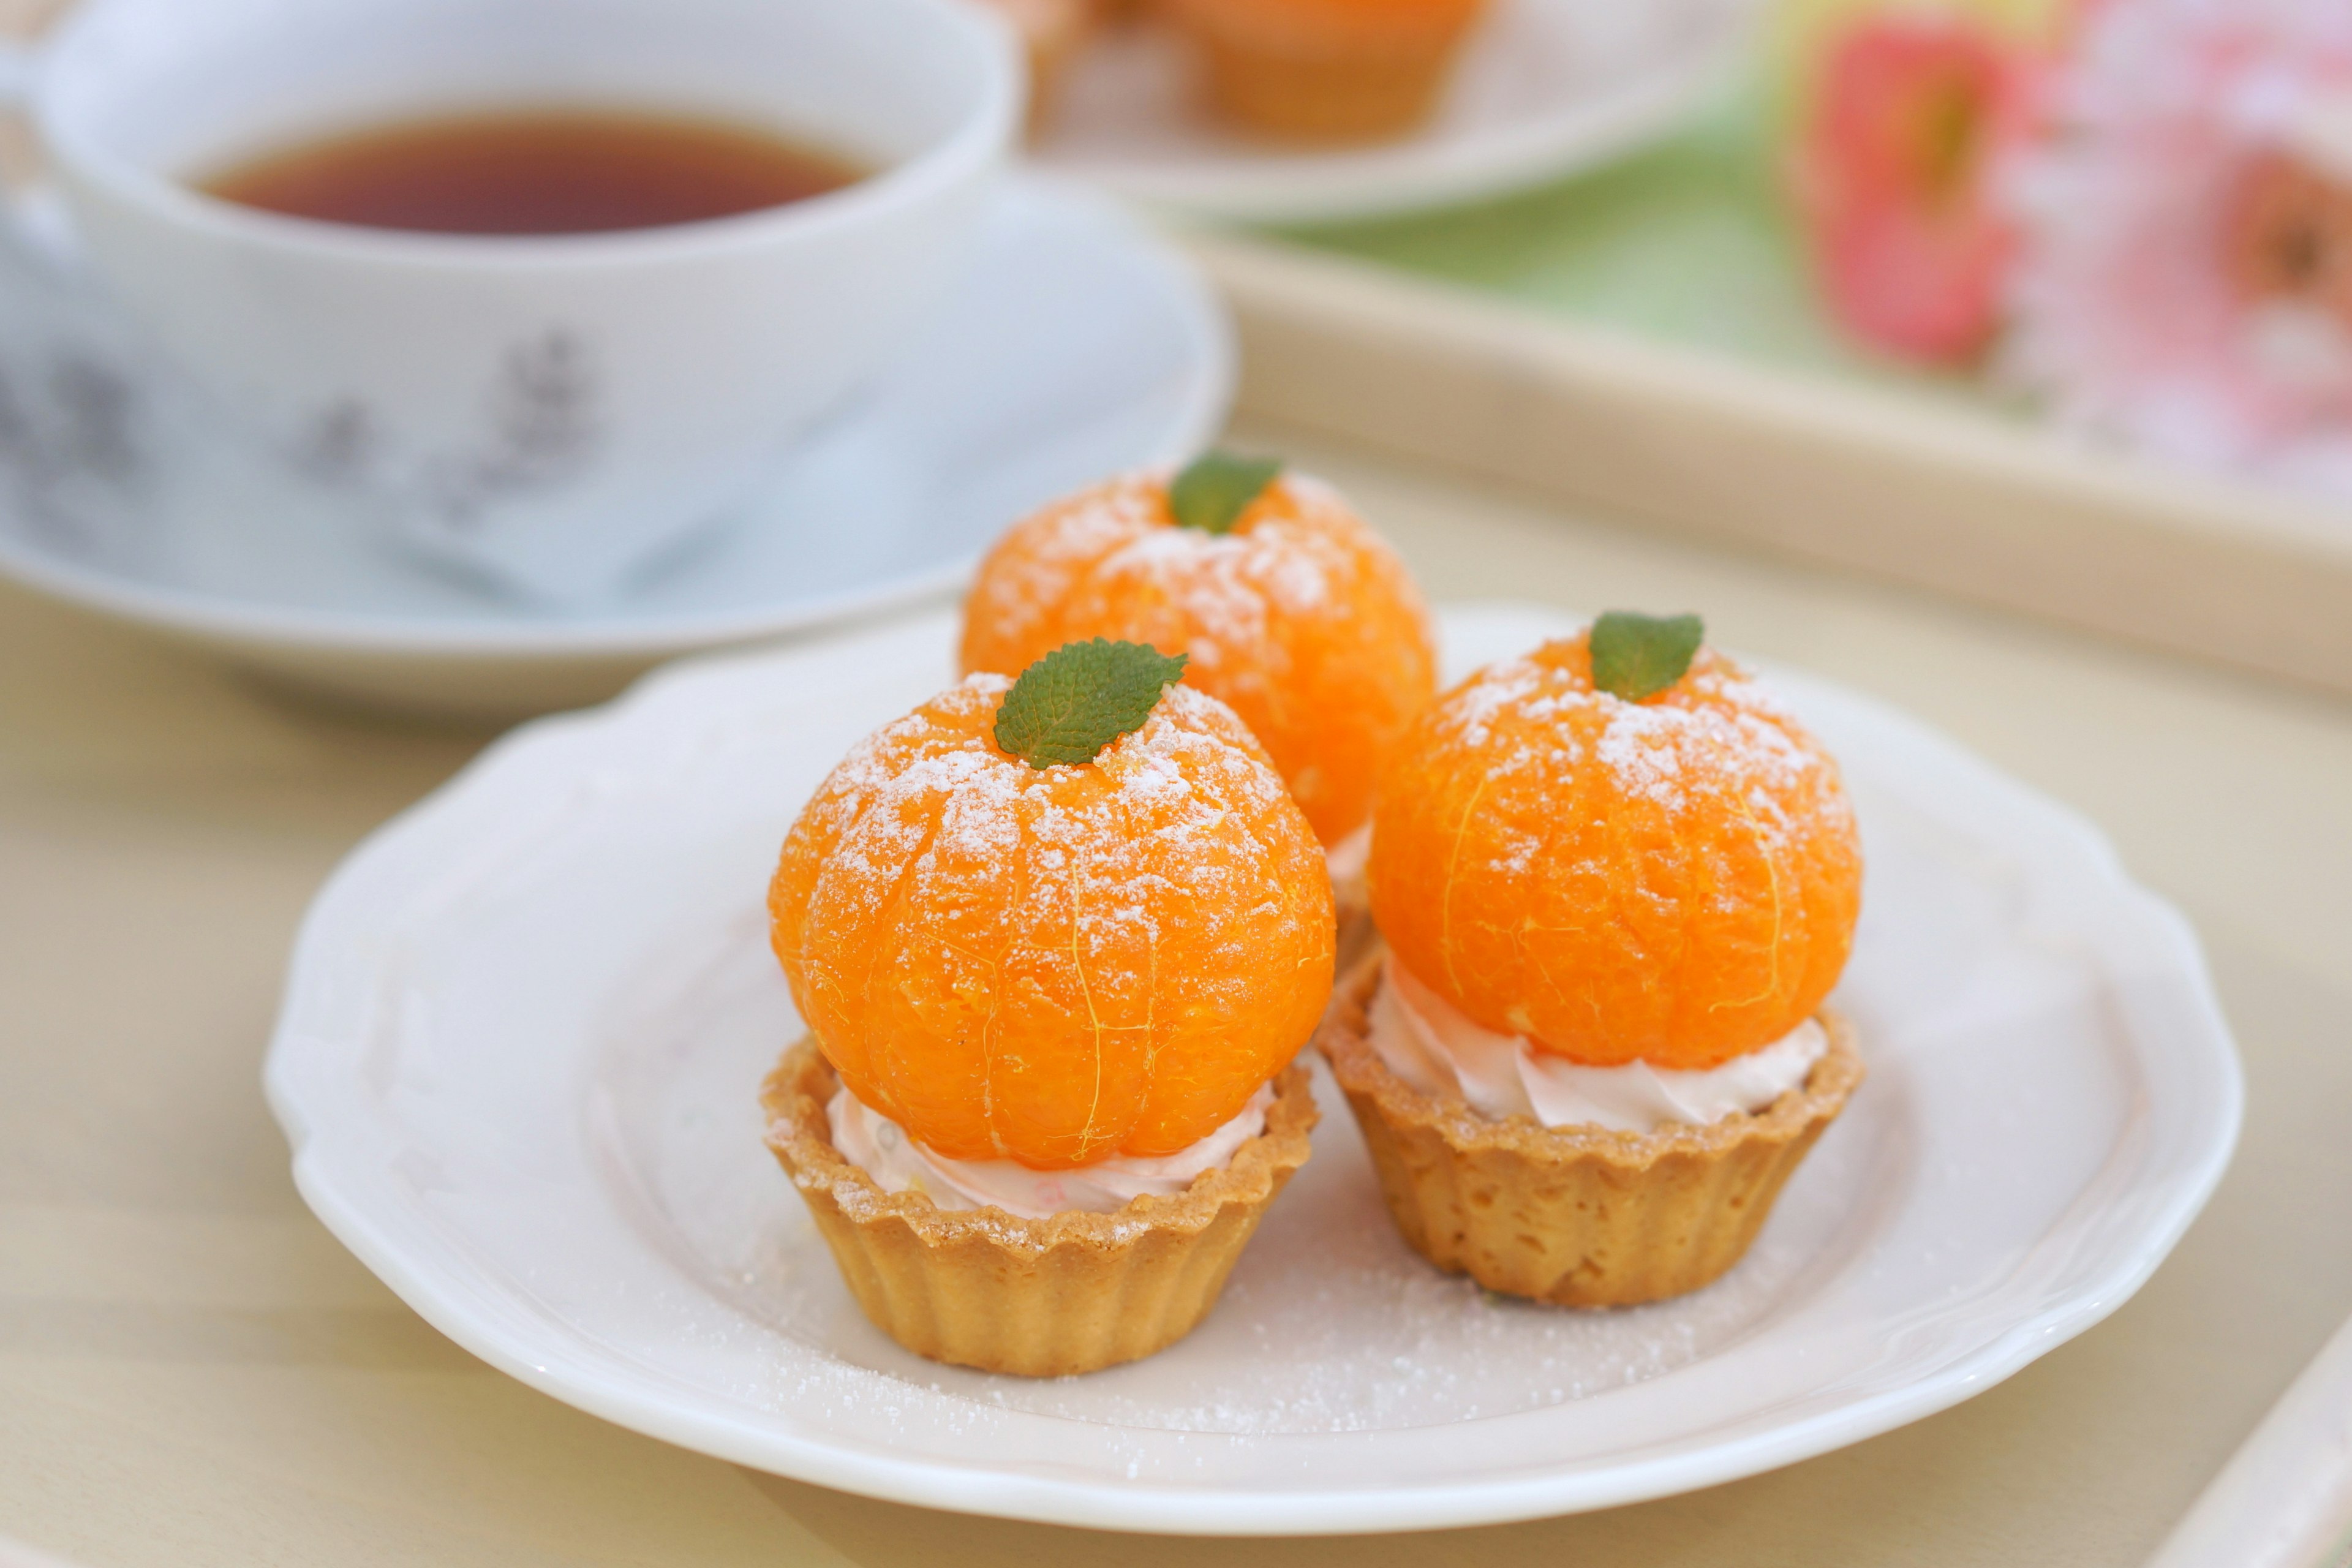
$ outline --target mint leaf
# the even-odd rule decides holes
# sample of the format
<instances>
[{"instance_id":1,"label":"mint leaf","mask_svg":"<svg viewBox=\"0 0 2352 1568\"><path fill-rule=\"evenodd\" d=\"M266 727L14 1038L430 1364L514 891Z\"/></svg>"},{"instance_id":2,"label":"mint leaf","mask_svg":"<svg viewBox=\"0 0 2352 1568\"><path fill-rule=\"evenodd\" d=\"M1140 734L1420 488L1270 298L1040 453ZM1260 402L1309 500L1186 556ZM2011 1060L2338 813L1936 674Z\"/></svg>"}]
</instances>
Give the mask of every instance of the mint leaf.
<instances>
[{"instance_id":1,"label":"mint leaf","mask_svg":"<svg viewBox=\"0 0 2352 1568\"><path fill-rule=\"evenodd\" d=\"M1097 639L1069 643L1033 663L1019 678L998 709L993 733L998 747L1039 770L1054 765L1091 763L1112 742L1142 726L1170 685L1180 679L1188 661L1186 656L1166 657L1148 645Z\"/></svg>"},{"instance_id":2,"label":"mint leaf","mask_svg":"<svg viewBox=\"0 0 2352 1568\"><path fill-rule=\"evenodd\" d=\"M1283 470L1280 459L1247 458L1213 450L1180 472L1169 489L1169 505L1176 523L1216 535L1227 534Z\"/></svg>"},{"instance_id":3,"label":"mint leaf","mask_svg":"<svg viewBox=\"0 0 2352 1568\"><path fill-rule=\"evenodd\" d=\"M1654 617L1616 610L1601 616L1592 626L1589 641L1593 685L1627 701L1640 701L1670 689L1685 675L1705 637L1704 621L1696 615Z\"/></svg>"}]
</instances>

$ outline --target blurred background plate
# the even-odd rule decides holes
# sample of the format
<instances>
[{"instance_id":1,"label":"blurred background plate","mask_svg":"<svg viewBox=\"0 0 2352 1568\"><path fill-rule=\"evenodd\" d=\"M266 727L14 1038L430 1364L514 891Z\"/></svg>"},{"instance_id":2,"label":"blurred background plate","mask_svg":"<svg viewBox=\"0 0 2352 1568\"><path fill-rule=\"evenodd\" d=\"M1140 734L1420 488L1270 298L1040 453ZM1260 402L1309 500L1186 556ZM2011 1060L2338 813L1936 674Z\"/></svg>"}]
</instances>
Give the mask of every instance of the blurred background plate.
<instances>
[{"instance_id":1,"label":"blurred background plate","mask_svg":"<svg viewBox=\"0 0 2352 1568\"><path fill-rule=\"evenodd\" d=\"M1007 195L969 276L927 338L896 372L810 440L748 512L655 568L633 591L596 606L549 610L499 601L385 552L340 511L344 500L215 426L207 411L185 399L111 312L22 257L0 257L0 574L68 601L212 651L271 681L369 705L492 721L598 700L664 658L803 631L951 593L994 536L1027 510L1115 470L1187 457L1222 427L1233 393L1234 351L1223 310L1186 261L1095 199L1028 180Z\"/></svg>"},{"instance_id":2,"label":"blurred background plate","mask_svg":"<svg viewBox=\"0 0 2352 1568\"><path fill-rule=\"evenodd\" d=\"M1037 158L1045 166L1137 199L1208 216L1259 221L1308 221L1398 213L1497 195L1596 165L1671 130L1727 75L1748 36L1751 0L1504 0L1468 47L1434 121L1395 142L1344 150L1299 151L1266 146L1220 128L1197 105L1181 47L1160 33L1139 29L1093 47L1075 64Z\"/></svg>"}]
</instances>

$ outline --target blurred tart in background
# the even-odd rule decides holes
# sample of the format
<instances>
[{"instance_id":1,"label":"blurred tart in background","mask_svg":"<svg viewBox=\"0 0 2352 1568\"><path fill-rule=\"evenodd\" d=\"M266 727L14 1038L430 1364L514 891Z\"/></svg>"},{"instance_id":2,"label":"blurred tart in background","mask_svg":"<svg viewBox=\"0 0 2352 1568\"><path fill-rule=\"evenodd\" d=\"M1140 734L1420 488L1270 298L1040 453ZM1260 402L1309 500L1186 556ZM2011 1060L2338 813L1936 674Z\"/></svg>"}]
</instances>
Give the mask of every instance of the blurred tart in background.
<instances>
[{"instance_id":1,"label":"blurred tart in background","mask_svg":"<svg viewBox=\"0 0 2352 1568\"><path fill-rule=\"evenodd\" d=\"M1158 0L1160 12L1195 44L1202 57L1210 99L1219 112L1244 128L1277 139L1312 142L1374 141L1412 131L1432 114L1462 44L1486 8L1485 0Z\"/></svg>"}]
</instances>

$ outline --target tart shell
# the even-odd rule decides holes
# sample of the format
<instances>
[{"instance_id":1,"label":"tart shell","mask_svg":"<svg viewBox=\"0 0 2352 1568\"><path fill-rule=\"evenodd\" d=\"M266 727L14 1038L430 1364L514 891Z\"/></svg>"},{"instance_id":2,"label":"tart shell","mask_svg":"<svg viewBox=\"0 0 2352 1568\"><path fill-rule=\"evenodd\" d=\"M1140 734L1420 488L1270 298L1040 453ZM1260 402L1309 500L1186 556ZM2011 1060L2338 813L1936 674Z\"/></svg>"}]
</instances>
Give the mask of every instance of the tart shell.
<instances>
[{"instance_id":1,"label":"tart shell","mask_svg":"<svg viewBox=\"0 0 2352 1568\"><path fill-rule=\"evenodd\" d=\"M1435 5L1421 7L1427 15L1366 16L1346 25L1346 17L1292 16L1270 0L1166 0L1165 13L1192 37L1203 53L1210 94L1217 109L1234 121L1273 138L1308 142L1346 142L1402 134L1429 118L1464 38L1483 5Z\"/></svg>"},{"instance_id":2,"label":"tart shell","mask_svg":"<svg viewBox=\"0 0 2352 1568\"><path fill-rule=\"evenodd\" d=\"M1307 1072L1295 1063L1280 1073L1264 1131L1179 1194L1139 1197L1113 1214L1069 1212L1038 1220L998 1209L943 1210L920 1192L888 1193L834 1149L826 1110L839 1081L811 1038L789 1050L762 1089L770 1148L799 1190L853 1294L869 1319L904 1347L928 1358L992 1372L1041 1377L1082 1373L1148 1356L1184 1337L1206 1316L1267 1206L1307 1158L1317 1112Z\"/></svg>"},{"instance_id":3,"label":"tart shell","mask_svg":"<svg viewBox=\"0 0 2352 1568\"><path fill-rule=\"evenodd\" d=\"M1703 1126L1674 1125L1645 1134L1591 1127L1548 1129L1525 1117L1488 1121L1461 1102L1425 1096L1394 1073L1370 1042L1368 1015L1381 973L1377 952L1356 967L1336 998L1318 1039L1362 1131L1391 1215L1408 1243L1441 1269L1467 1275L1490 1290L1558 1304L1588 1307L1641 1304L1694 1291L1720 1277L1745 1256L1786 1182L1865 1076L1849 1022L1829 1008L1819 1013L1831 1047L1803 1084L1760 1110Z\"/></svg>"}]
</instances>

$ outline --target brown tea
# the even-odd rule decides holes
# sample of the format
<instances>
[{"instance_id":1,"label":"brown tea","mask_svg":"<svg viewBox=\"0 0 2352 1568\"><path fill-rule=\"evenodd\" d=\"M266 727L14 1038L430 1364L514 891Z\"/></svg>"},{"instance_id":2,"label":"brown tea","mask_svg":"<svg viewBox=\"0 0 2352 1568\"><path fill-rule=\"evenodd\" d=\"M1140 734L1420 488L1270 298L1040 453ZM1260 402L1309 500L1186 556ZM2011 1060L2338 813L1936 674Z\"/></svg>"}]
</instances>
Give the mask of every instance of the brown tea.
<instances>
[{"instance_id":1,"label":"brown tea","mask_svg":"<svg viewBox=\"0 0 2352 1568\"><path fill-rule=\"evenodd\" d=\"M554 236L645 228L726 217L782 205L842 188L863 176L846 161L736 123L625 111L542 110L422 119L352 132L253 159L196 183L208 194L243 205L295 216L376 228L462 235Z\"/></svg>"}]
</instances>

